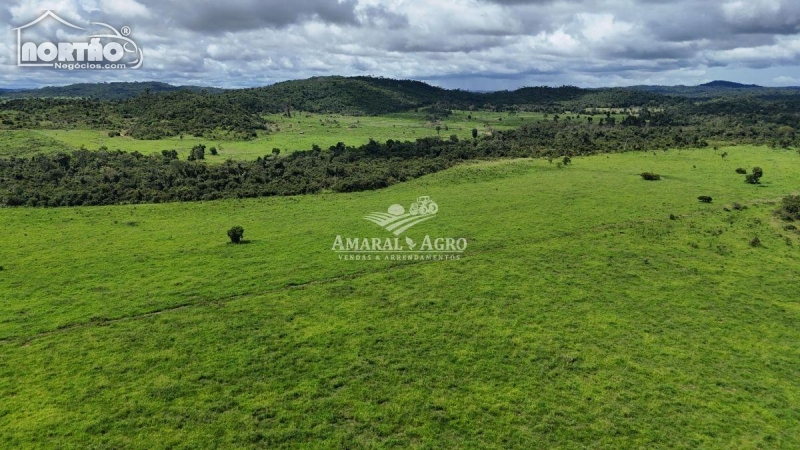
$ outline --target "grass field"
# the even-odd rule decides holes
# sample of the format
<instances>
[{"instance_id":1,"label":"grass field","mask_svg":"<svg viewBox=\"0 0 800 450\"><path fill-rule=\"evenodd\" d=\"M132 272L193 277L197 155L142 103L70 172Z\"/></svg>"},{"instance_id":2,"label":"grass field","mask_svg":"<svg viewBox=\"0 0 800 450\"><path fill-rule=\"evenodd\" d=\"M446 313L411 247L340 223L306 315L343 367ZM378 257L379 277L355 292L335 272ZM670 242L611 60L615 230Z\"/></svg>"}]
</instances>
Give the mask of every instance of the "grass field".
<instances>
[{"instance_id":1,"label":"grass field","mask_svg":"<svg viewBox=\"0 0 800 450\"><path fill-rule=\"evenodd\" d=\"M562 170L542 160L475 162L380 191L219 202L52 209L5 209L0 216L0 399L0 446L10 448L330 447L503 448L800 448L800 296L800 236L772 218L776 200L799 189L800 157L794 152L735 146L724 161L712 149L581 157ZM431 262L341 261L330 249L335 236L392 236L361 217L395 203L405 204L425 194L439 203L439 215L405 233L416 240L426 234L467 238L470 246L460 260ZM746 185L735 167L763 167L763 186ZM244 226L247 245L227 245L226 229L238 224ZM646 170L661 173L662 181L644 182L637 174ZM697 195L712 195L713 204L698 203ZM725 211L735 201L748 209ZM757 235L763 246L749 245Z\"/></svg>"},{"instance_id":2,"label":"grass field","mask_svg":"<svg viewBox=\"0 0 800 450\"><path fill-rule=\"evenodd\" d=\"M279 148L282 154L287 154L300 150L310 150L314 144L327 148L340 142L356 146L367 143L371 139L384 141L386 135L398 140L413 140L424 137L439 135L446 138L453 134L463 138L471 138L472 129L477 128L480 133L515 128L524 123L536 120L545 120L543 114L522 112L512 116L507 113L455 111L453 115L436 124L425 120L425 113L401 113L382 116L350 116L297 113L291 118L275 115L264 116L272 125L272 131L260 133L258 138L247 141L216 141L187 135L182 138L176 137L157 140L137 140L126 136L109 138L107 130L0 130L0 156L25 156L36 153L51 153L84 147L90 150L96 150L104 146L111 150L137 151L144 154L159 153L163 150L177 150L181 159L186 158L194 145L204 144L209 148L213 146L222 149L217 156L211 156L207 149L206 158L209 162L221 162L227 159L253 160L271 153L273 148ZM598 122L602 116L594 116Z\"/></svg>"}]
</instances>

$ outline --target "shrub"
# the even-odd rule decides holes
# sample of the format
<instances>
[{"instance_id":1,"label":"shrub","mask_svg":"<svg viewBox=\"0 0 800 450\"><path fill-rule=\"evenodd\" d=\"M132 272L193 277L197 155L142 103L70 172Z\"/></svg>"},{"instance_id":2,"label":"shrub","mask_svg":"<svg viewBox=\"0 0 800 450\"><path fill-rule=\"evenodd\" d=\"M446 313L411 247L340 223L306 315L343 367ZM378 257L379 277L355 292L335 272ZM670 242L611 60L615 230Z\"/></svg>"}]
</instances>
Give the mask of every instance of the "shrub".
<instances>
[{"instance_id":1,"label":"shrub","mask_svg":"<svg viewBox=\"0 0 800 450\"><path fill-rule=\"evenodd\" d=\"M671 219L669 220L677 220L677 216L673 214L670 214L669 218Z\"/></svg>"},{"instance_id":2,"label":"shrub","mask_svg":"<svg viewBox=\"0 0 800 450\"><path fill-rule=\"evenodd\" d=\"M228 230L227 234L233 244L239 244L241 241L244 233L244 229L240 226L235 226Z\"/></svg>"},{"instance_id":3,"label":"shrub","mask_svg":"<svg viewBox=\"0 0 800 450\"><path fill-rule=\"evenodd\" d=\"M761 247L762 245L760 240L758 236L755 236L750 242L750 246L753 247Z\"/></svg>"},{"instance_id":4,"label":"shrub","mask_svg":"<svg viewBox=\"0 0 800 450\"><path fill-rule=\"evenodd\" d=\"M655 173L649 172L643 172L642 174L641 172L641 177L645 180L652 181L656 181L661 179L660 175Z\"/></svg>"},{"instance_id":5,"label":"shrub","mask_svg":"<svg viewBox=\"0 0 800 450\"><path fill-rule=\"evenodd\" d=\"M217 148L212 146L209 150L211 155L215 155L214 156L218 155L218 153Z\"/></svg>"},{"instance_id":6,"label":"shrub","mask_svg":"<svg viewBox=\"0 0 800 450\"><path fill-rule=\"evenodd\" d=\"M734 202L732 206L733 209L739 211L747 209L747 206L741 204L737 202Z\"/></svg>"},{"instance_id":7,"label":"shrub","mask_svg":"<svg viewBox=\"0 0 800 450\"><path fill-rule=\"evenodd\" d=\"M747 174L747 170L743 168L740 167L735 170L735 172L738 174Z\"/></svg>"},{"instance_id":8,"label":"shrub","mask_svg":"<svg viewBox=\"0 0 800 450\"><path fill-rule=\"evenodd\" d=\"M781 208L777 212L780 217L784 220L791 221L800 220L800 195L790 195L782 198Z\"/></svg>"},{"instance_id":9,"label":"shrub","mask_svg":"<svg viewBox=\"0 0 800 450\"><path fill-rule=\"evenodd\" d=\"M562 161L565 166L570 164L571 162L571 158L568 156L564 156L563 160Z\"/></svg>"},{"instance_id":10,"label":"shrub","mask_svg":"<svg viewBox=\"0 0 800 450\"><path fill-rule=\"evenodd\" d=\"M698 199L701 202L706 203L710 203L713 201L712 197L708 196L699 196Z\"/></svg>"}]
</instances>

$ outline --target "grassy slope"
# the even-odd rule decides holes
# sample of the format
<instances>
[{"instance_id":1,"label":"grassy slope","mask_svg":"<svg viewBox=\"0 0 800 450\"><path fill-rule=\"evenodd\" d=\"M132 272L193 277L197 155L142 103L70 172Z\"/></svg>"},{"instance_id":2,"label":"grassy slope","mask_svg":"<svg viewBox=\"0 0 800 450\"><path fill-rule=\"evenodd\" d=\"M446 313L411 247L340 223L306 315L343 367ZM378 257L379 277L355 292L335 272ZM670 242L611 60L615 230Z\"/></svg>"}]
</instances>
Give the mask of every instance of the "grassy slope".
<instances>
[{"instance_id":1,"label":"grassy slope","mask_svg":"<svg viewBox=\"0 0 800 450\"><path fill-rule=\"evenodd\" d=\"M137 151L144 154L158 153L166 149L177 149L181 158L185 158L193 146L200 143L224 148L217 157L206 154L208 162L221 162L228 158L252 160L271 153L273 148L280 148L283 155L299 150L309 150L314 143L325 149L340 142L355 146L367 143L369 139L384 140L387 135L400 140L414 140L418 138L438 135L434 124L424 121L425 113L401 113L382 116L351 116L298 113L291 120L278 115L265 116L276 124L279 130L250 141L217 141L189 136L155 140L140 140L124 137L108 138L107 131L87 130L50 130L0 131L0 157L28 155L38 152L50 153L84 146L92 151L104 146L112 150ZM516 116L510 116L506 113L474 112L456 111L453 116L442 121L440 135L445 138L454 133L461 138L471 138L471 130L476 127L482 134L491 128L499 130L514 128L527 121L542 120L544 115L533 113L521 113ZM340 124L325 123L325 119L336 119ZM32 144L31 138L36 138L39 142ZM595 123L599 121L602 116L595 116Z\"/></svg>"},{"instance_id":2,"label":"grassy slope","mask_svg":"<svg viewBox=\"0 0 800 450\"><path fill-rule=\"evenodd\" d=\"M67 152L75 148L64 142L46 135L40 131L30 130L2 130L0 133L0 157L16 156L19 157L27 157L39 153L44 153Z\"/></svg>"},{"instance_id":3,"label":"grassy slope","mask_svg":"<svg viewBox=\"0 0 800 450\"><path fill-rule=\"evenodd\" d=\"M573 166L560 170L544 161L474 163L377 192L203 203L60 209L10 209L0 215L5 243L0 250L0 398L0 445L169 447L174 446L374 446L682 448L800 447L800 374L798 282L800 239L773 221L769 202L798 188L797 153L751 148L727 148L727 162L710 150L575 158ZM462 261L427 263L340 262L329 250L335 234L382 236L380 229L360 217L394 203L407 203L419 195L430 195L440 204L440 215L407 233L469 237L471 245ZM765 185L747 186L733 168L757 165L765 169ZM225 245L224 229L243 224L249 245ZM645 182L635 174L648 169L663 174L662 182ZM735 201L749 205L748 210L726 212L721 208ZM697 195L713 195L714 204L699 204ZM757 234L765 246L753 249L748 242Z\"/></svg>"}]
</instances>

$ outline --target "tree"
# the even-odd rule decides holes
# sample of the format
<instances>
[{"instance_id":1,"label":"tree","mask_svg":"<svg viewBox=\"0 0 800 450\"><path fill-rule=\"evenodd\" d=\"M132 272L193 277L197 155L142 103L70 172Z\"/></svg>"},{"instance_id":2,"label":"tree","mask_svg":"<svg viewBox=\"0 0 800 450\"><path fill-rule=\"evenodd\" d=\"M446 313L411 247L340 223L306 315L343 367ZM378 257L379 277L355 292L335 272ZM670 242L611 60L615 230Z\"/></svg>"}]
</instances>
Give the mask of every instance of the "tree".
<instances>
[{"instance_id":1,"label":"tree","mask_svg":"<svg viewBox=\"0 0 800 450\"><path fill-rule=\"evenodd\" d=\"M217 148L212 146L209 150L211 155L215 155L214 156L218 155L218 153Z\"/></svg>"},{"instance_id":2,"label":"tree","mask_svg":"<svg viewBox=\"0 0 800 450\"><path fill-rule=\"evenodd\" d=\"M562 161L564 166L566 166L570 164L571 162L571 158L568 156L564 156L563 160Z\"/></svg>"},{"instance_id":3,"label":"tree","mask_svg":"<svg viewBox=\"0 0 800 450\"><path fill-rule=\"evenodd\" d=\"M704 203L710 203L713 201L712 197L708 196L700 196L699 195L698 200Z\"/></svg>"},{"instance_id":4,"label":"tree","mask_svg":"<svg viewBox=\"0 0 800 450\"><path fill-rule=\"evenodd\" d=\"M228 230L227 234L233 244L237 244L241 243L244 232L244 229L240 226L235 226Z\"/></svg>"},{"instance_id":5,"label":"tree","mask_svg":"<svg viewBox=\"0 0 800 450\"><path fill-rule=\"evenodd\" d=\"M746 175L745 182L751 184L760 184L760 179L762 178L763 174L763 170L759 167L754 167L751 174Z\"/></svg>"},{"instance_id":6,"label":"tree","mask_svg":"<svg viewBox=\"0 0 800 450\"><path fill-rule=\"evenodd\" d=\"M205 150L206 146L203 144L197 144L192 148L188 157L188 161L203 160L205 156Z\"/></svg>"},{"instance_id":7,"label":"tree","mask_svg":"<svg viewBox=\"0 0 800 450\"><path fill-rule=\"evenodd\" d=\"M281 150L278 148L273 148L272 151L272 155L276 157L280 154Z\"/></svg>"},{"instance_id":8,"label":"tree","mask_svg":"<svg viewBox=\"0 0 800 450\"><path fill-rule=\"evenodd\" d=\"M478 132L477 128L473 128L472 131L472 135L473 139L476 139L478 136Z\"/></svg>"}]
</instances>

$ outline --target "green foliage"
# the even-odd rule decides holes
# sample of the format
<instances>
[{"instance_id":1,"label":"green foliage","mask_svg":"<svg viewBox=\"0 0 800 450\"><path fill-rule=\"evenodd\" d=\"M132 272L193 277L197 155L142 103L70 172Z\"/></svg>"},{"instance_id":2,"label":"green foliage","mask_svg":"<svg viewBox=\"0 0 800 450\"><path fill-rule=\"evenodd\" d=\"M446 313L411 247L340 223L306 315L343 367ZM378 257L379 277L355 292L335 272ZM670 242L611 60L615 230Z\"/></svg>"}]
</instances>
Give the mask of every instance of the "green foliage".
<instances>
[{"instance_id":1,"label":"green foliage","mask_svg":"<svg viewBox=\"0 0 800 450\"><path fill-rule=\"evenodd\" d=\"M740 167L735 170L735 172L738 174L747 174L747 170L743 168Z\"/></svg>"},{"instance_id":2,"label":"green foliage","mask_svg":"<svg viewBox=\"0 0 800 450\"><path fill-rule=\"evenodd\" d=\"M778 215L784 220L789 221L800 220L800 195L790 195L783 198L781 202L781 206L778 211Z\"/></svg>"},{"instance_id":3,"label":"green foliage","mask_svg":"<svg viewBox=\"0 0 800 450\"><path fill-rule=\"evenodd\" d=\"M214 156L218 155L218 151L216 147L212 146L209 150L210 154Z\"/></svg>"},{"instance_id":4,"label":"green foliage","mask_svg":"<svg viewBox=\"0 0 800 450\"><path fill-rule=\"evenodd\" d=\"M227 234L232 244L238 244L242 242L243 234L244 236L244 231L243 227L239 226L234 226L227 231Z\"/></svg>"},{"instance_id":5,"label":"green foliage","mask_svg":"<svg viewBox=\"0 0 800 450\"><path fill-rule=\"evenodd\" d=\"M707 203L711 203L713 200L711 196L707 196L703 195L704 196L699 196L698 199L700 202Z\"/></svg>"},{"instance_id":6,"label":"green foliage","mask_svg":"<svg viewBox=\"0 0 800 450\"><path fill-rule=\"evenodd\" d=\"M644 172L640 174L641 176L644 180L653 181L659 180L661 179L660 175L655 173L649 172Z\"/></svg>"},{"instance_id":7,"label":"green foliage","mask_svg":"<svg viewBox=\"0 0 800 450\"><path fill-rule=\"evenodd\" d=\"M159 82L113 82L109 83L81 83L64 86L50 86L37 89L12 91L0 93L3 98L63 98L67 97L86 98L105 100L122 100L132 98L144 94L152 94L185 90L196 92L215 93L223 92L223 89L194 86L176 86Z\"/></svg>"},{"instance_id":8,"label":"green foliage","mask_svg":"<svg viewBox=\"0 0 800 450\"><path fill-rule=\"evenodd\" d=\"M198 144L193 147L188 157L188 161L194 161L201 160L205 159L205 150L206 146L203 144Z\"/></svg>"}]
</instances>

